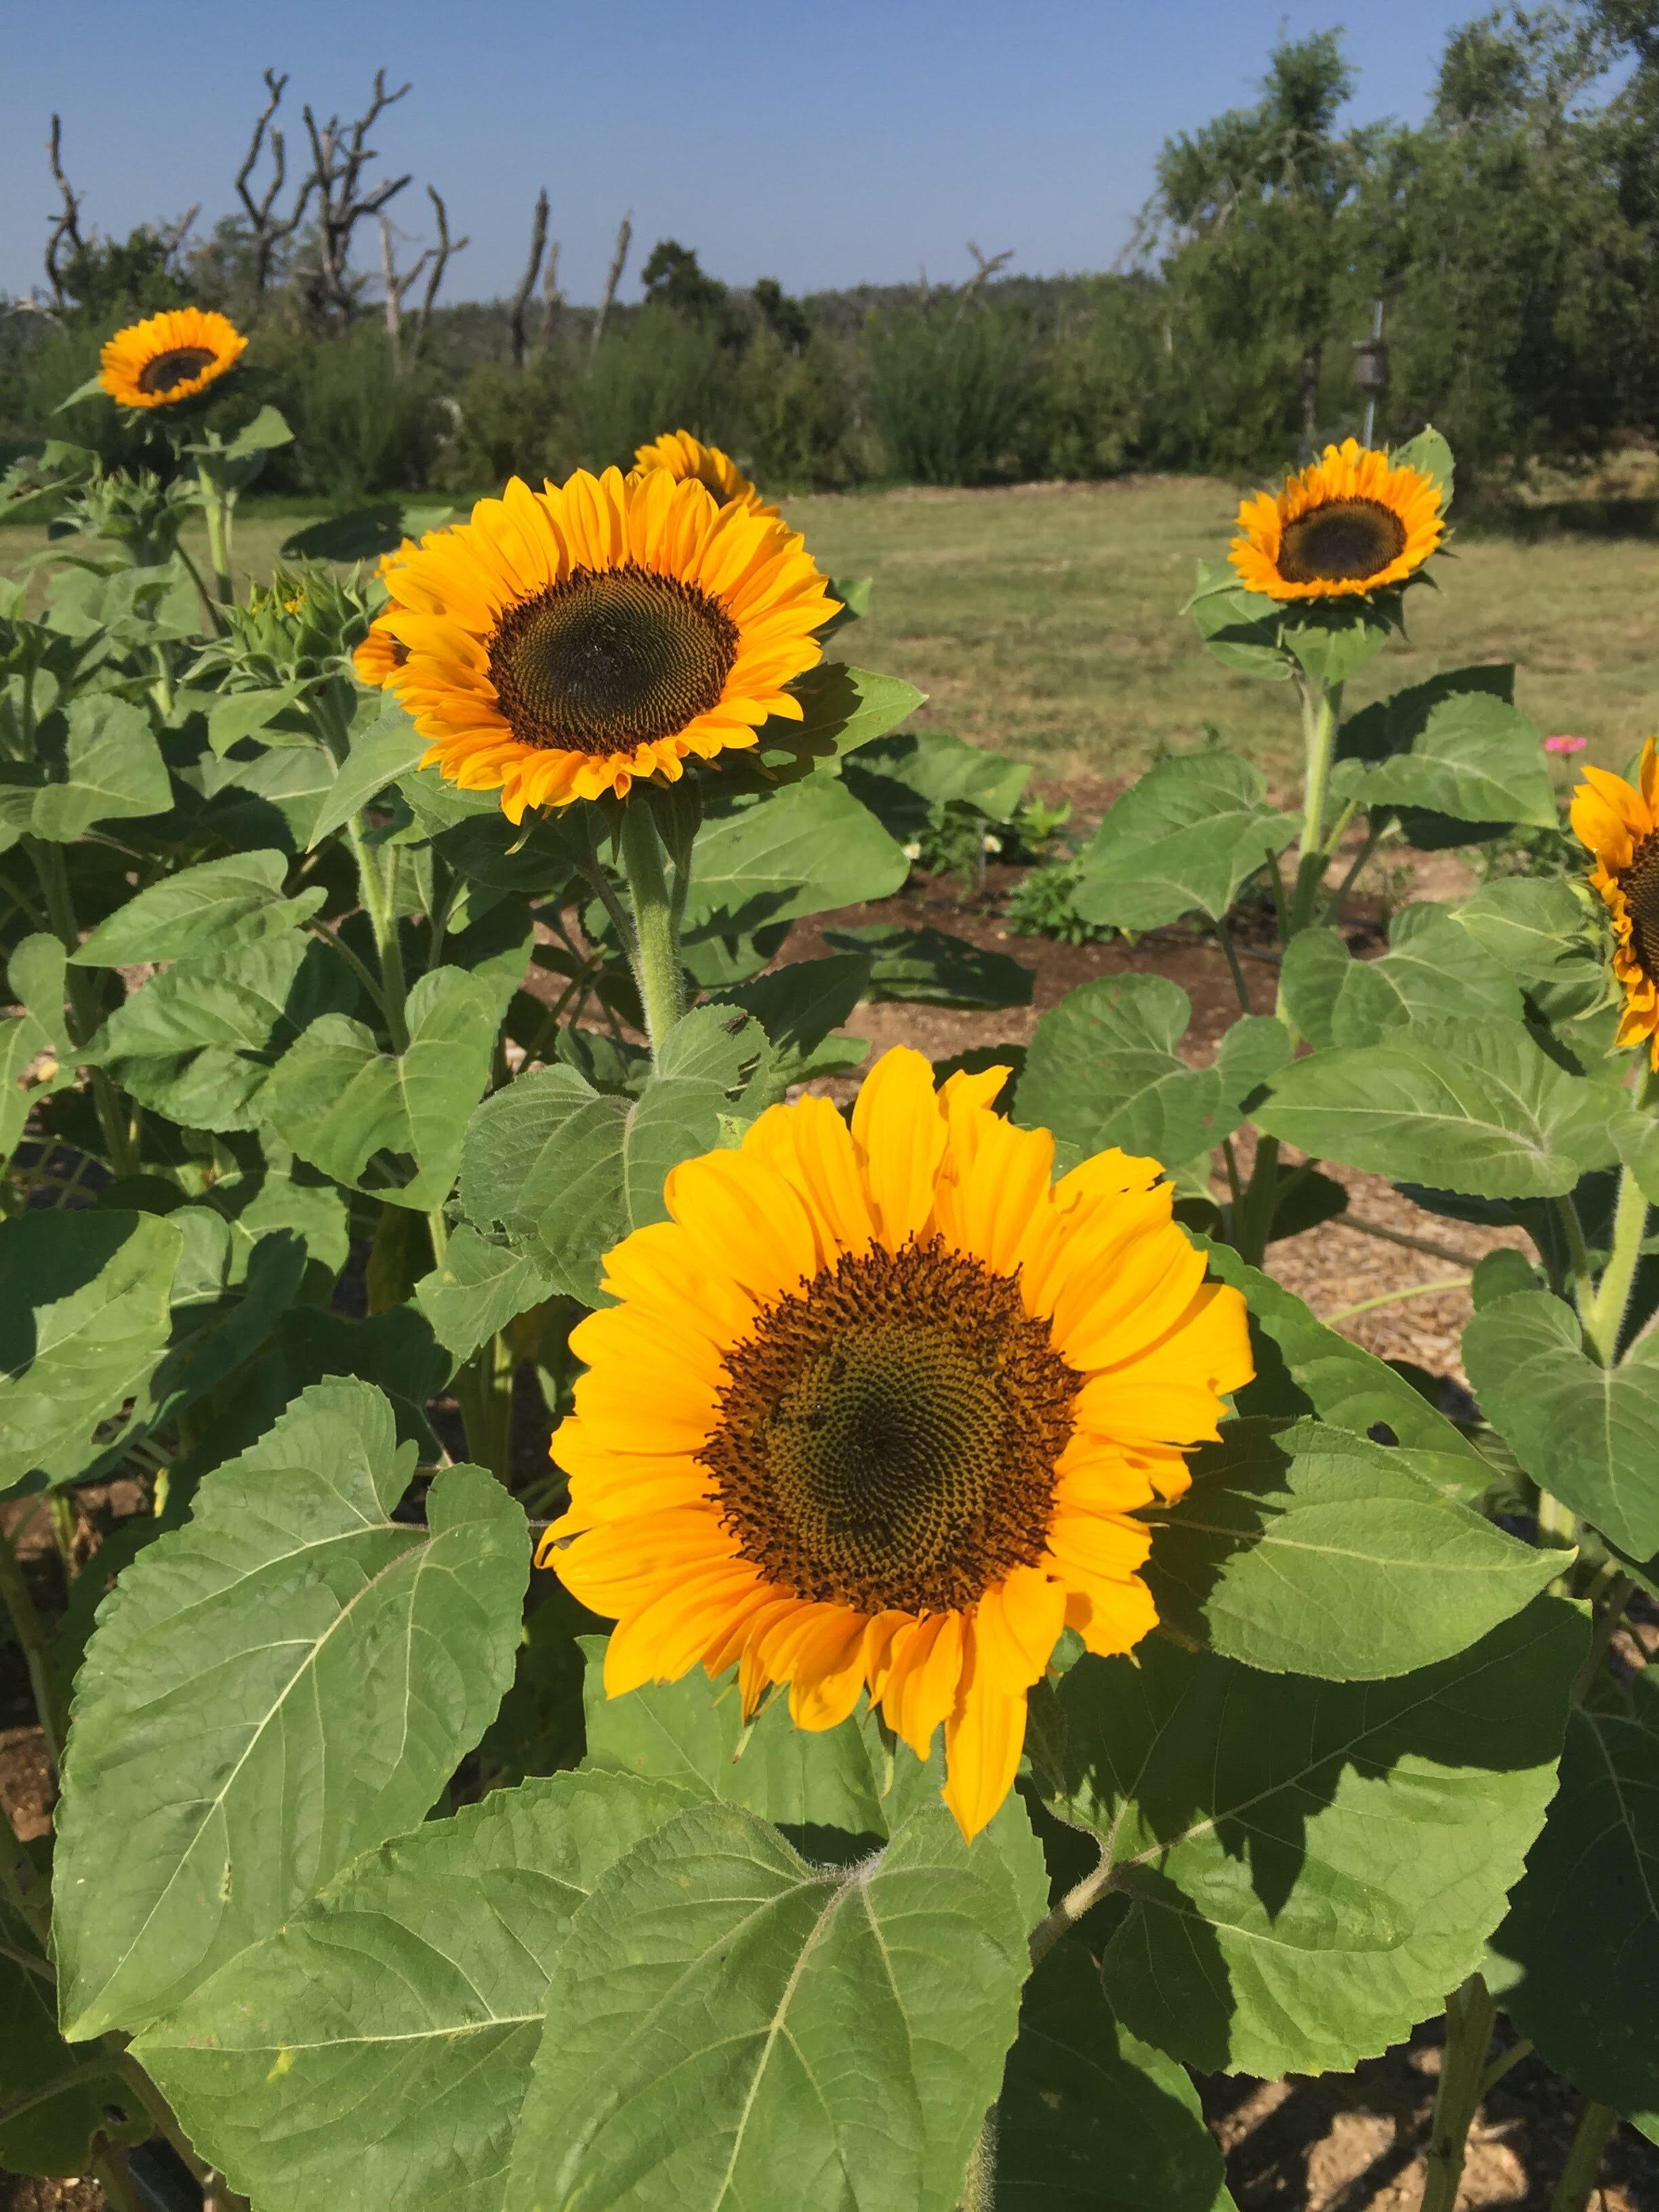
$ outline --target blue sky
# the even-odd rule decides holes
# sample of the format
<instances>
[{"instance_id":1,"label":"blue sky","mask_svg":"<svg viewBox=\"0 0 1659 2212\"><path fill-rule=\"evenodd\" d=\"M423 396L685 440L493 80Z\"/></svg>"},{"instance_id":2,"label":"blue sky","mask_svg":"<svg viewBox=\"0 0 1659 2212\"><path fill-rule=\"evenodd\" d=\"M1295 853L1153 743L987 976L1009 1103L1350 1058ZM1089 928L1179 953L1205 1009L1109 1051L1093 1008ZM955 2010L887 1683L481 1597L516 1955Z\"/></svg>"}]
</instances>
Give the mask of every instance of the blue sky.
<instances>
[{"instance_id":1,"label":"blue sky","mask_svg":"<svg viewBox=\"0 0 1659 2212\"><path fill-rule=\"evenodd\" d=\"M697 247L706 267L735 285L771 274L794 292L868 281L957 280L969 272L966 239L1032 274L1109 266L1124 246L1164 137L1250 98L1274 35L1350 23L1349 50L1360 74L1355 118L1422 115L1447 28L1480 11L1480 0L1394 0L1388 7L1256 0L447 0L368 6L341 0L285 0L277 8L190 0L145 9L134 0L12 0L6 32L7 131L0 139L0 290L22 291L40 281L40 248L54 198L44 152L51 111L63 113L66 168L84 198L83 222L115 234L203 202L204 220L228 208L266 63L288 71L291 160L303 140L300 104L355 112L378 64L414 88L375 133L385 174L415 172L392 214L418 238L431 180L473 244L453 265L448 298L493 296L516 283L538 185L549 188L567 297L596 298L620 216L634 210L636 269L653 240L668 234ZM379 253L365 225L357 258Z\"/></svg>"}]
</instances>

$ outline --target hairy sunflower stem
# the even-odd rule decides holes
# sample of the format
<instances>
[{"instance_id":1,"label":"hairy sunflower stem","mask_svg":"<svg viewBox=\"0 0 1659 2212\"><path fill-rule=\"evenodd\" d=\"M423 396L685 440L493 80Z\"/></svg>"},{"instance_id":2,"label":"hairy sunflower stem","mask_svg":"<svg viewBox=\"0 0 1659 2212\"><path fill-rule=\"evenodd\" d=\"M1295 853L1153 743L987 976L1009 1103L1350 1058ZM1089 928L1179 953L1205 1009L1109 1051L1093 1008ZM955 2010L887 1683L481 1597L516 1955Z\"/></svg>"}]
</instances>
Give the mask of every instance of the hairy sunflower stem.
<instances>
[{"instance_id":1,"label":"hairy sunflower stem","mask_svg":"<svg viewBox=\"0 0 1659 2212\"><path fill-rule=\"evenodd\" d=\"M406 987L396 915L397 855L394 850L390 869L383 872L378 852L368 841L362 816L354 814L346 823L349 843L358 870L361 904L370 922L381 973L380 988L377 993L394 1052L402 1054L410 1044L405 1012Z\"/></svg>"},{"instance_id":2,"label":"hairy sunflower stem","mask_svg":"<svg viewBox=\"0 0 1659 2212\"><path fill-rule=\"evenodd\" d=\"M215 469L204 455L198 459L198 475L207 532L216 598L221 605L228 603L233 596L230 568L230 547L232 526L230 504Z\"/></svg>"},{"instance_id":3,"label":"hairy sunflower stem","mask_svg":"<svg viewBox=\"0 0 1659 2212\"><path fill-rule=\"evenodd\" d=\"M61 1759L65 1731L65 1721L51 1661L49 1639L9 1535L0 1529L0 1596L22 1653L49 1758L55 1770Z\"/></svg>"},{"instance_id":4,"label":"hairy sunflower stem","mask_svg":"<svg viewBox=\"0 0 1659 2212\"><path fill-rule=\"evenodd\" d=\"M1279 1142L1275 1138L1259 1137L1249 1180L1244 1190L1243 1210L1235 1216L1235 1246L1247 1263L1260 1267L1262 1264L1278 1201Z\"/></svg>"},{"instance_id":5,"label":"hairy sunflower stem","mask_svg":"<svg viewBox=\"0 0 1659 2212\"><path fill-rule=\"evenodd\" d=\"M1344 687L1340 684L1316 684L1304 678L1302 684L1306 754L1304 800L1304 822L1287 941L1310 924L1328 856L1325 842L1325 817L1330 771Z\"/></svg>"},{"instance_id":6,"label":"hairy sunflower stem","mask_svg":"<svg viewBox=\"0 0 1659 2212\"><path fill-rule=\"evenodd\" d=\"M1066 1934L1112 1887L1115 1871L1109 1850L1103 1847L1097 1867L1068 1890L1033 1931L1029 1940L1030 1959L1034 1968L1060 1938Z\"/></svg>"},{"instance_id":7,"label":"hairy sunflower stem","mask_svg":"<svg viewBox=\"0 0 1659 2212\"><path fill-rule=\"evenodd\" d=\"M1580 1310L1590 1350L1601 1365L1611 1368L1617 1361L1619 1341L1639 1261L1648 1219L1649 1202L1628 1165L1621 1172L1613 1222L1612 1252L1600 1280Z\"/></svg>"},{"instance_id":8,"label":"hairy sunflower stem","mask_svg":"<svg viewBox=\"0 0 1659 2212\"><path fill-rule=\"evenodd\" d=\"M1217 938L1228 963L1235 990L1242 1012L1247 1015L1255 1012L1248 987L1230 930L1224 917L1217 922Z\"/></svg>"},{"instance_id":9,"label":"hairy sunflower stem","mask_svg":"<svg viewBox=\"0 0 1659 2212\"><path fill-rule=\"evenodd\" d=\"M1595 1289L1593 1272L1579 1215L1571 1194L1555 1197L1553 1203L1563 1232L1569 1256L1567 1275L1573 1294L1573 1301L1583 1321L1585 1317Z\"/></svg>"},{"instance_id":10,"label":"hairy sunflower stem","mask_svg":"<svg viewBox=\"0 0 1659 2212\"><path fill-rule=\"evenodd\" d=\"M1418 1285L1384 1293L1339 1310L1322 1317L1326 1326L1333 1326L1393 1303L1468 1288L1468 1278L1460 1277Z\"/></svg>"},{"instance_id":11,"label":"hairy sunflower stem","mask_svg":"<svg viewBox=\"0 0 1659 2212\"><path fill-rule=\"evenodd\" d=\"M1487 2055L1496 2017L1496 2005L1481 1976L1476 1973L1448 1996L1445 2013L1446 2039L1433 2113L1421 2212L1455 2212L1467 2151L1468 2136L1478 2112L1487 2066Z\"/></svg>"},{"instance_id":12,"label":"hairy sunflower stem","mask_svg":"<svg viewBox=\"0 0 1659 2212\"><path fill-rule=\"evenodd\" d=\"M1550 2212L1586 2212L1606 2148L1618 2122L1619 2115L1609 2106L1589 2099L1581 2113L1565 2166L1551 2201Z\"/></svg>"},{"instance_id":13,"label":"hairy sunflower stem","mask_svg":"<svg viewBox=\"0 0 1659 2212\"><path fill-rule=\"evenodd\" d=\"M634 910L634 943L629 951L641 995L653 1059L659 1057L667 1036L679 1018L683 1004L683 984L673 909L664 866L664 848L649 808L637 799L623 809L620 843Z\"/></svg>"},{"instance_id":14,"label":"hairy sunflower stem","mask_svg":"<svg viewBox=\"0 0 1659 2212\"><path fill-rule=\"evenodd\" d=\"M1589 1649L1573 1682L1571 1694L1575 1703L1583 1703L1600 1671L1613 1639L1623 1622L1626 1609L1638 1588L1633 1577L1621 1571L1612 1577L1595 1611Z\"/></svg>"},{"instance_id":15,"label":"hairy sunflower stem","mask_svg":"<svg viewBox=\"0 0 1659 2212\"><path fill-rule=\"evenodd\" d=\"M1522 2037L1488 2065L1481 2078L1480 2097L1482 2103L1493 2088L1518 2064L1533 2053L1534 2047L1530 2039Z\"/></svg>"}]
</instances>

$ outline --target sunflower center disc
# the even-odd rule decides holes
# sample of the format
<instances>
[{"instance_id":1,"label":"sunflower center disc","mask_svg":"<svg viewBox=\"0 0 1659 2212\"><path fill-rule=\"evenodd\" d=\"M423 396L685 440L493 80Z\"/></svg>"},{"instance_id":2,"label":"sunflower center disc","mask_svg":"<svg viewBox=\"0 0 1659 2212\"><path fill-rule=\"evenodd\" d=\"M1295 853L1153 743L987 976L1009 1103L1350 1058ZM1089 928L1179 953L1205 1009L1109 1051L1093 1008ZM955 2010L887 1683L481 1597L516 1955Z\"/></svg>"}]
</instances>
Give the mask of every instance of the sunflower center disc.
<instances>
[{"instance_id":1,"label":"sunflower center disc","mask_svg":"<svg viewBox=\"0 0 1659 2212\"><path fill-rule=\"evenodd\" d=\"M1279 574L1288 582L1304 583L1364 580L1376 575L1401 554L1407 543L1407 528L1399 516L1379 501L1357 498L1326 501L1284 526L1278 561Z\"/></svg>"},{"instance_id":2,"label":"sunflower center disc","mask_svg":"<svg viewBox=\"0 0 1659 2212\"><path fill-rule=\"evenodd\" d=\"M719 1480L726 1523L768 1578L805 1599L841 1602L873 1613L892 1607L922 1613L966 1607L1012 1569L1040 1559L1052 1513L1054 1466L1072 1432L1073 1401L1083 1378L1053 1350L1048 1323L1025 1313L1016 1281L933 1241L853 1255L762 1311L755 1334L729 1353L719 1423L700 1457Z\"/></svg>"},{"instance_id":3,"label":"sunflower center disc","mask_svg":"<svg viewBox=\"0 0 1659 2212\"><path fill-rule=\"evenodd\" d=\"M186 347L164 351L145 364L137 379L139 388L147 394L161 394L197 377L203 370L212 364L216 357L210 348Z\"/></svg>"},{"instance_id":4,"label":"sunflower center disc","mask_svg":"<svg viewBox=\"0 0 1659 2212\"><path fill-rule=\"evenodd\" d=\"M1632 924L1631 947L1645 976L1659 983L1659 831L1652 831L1638 842L1631 861L1617 879L1629 905Z\"/></svg>"},{"instance_id":5,"label":"sunflower center disc","mask_svg":"<svg viewBox=\"0 0 1659 2212\"><path fill-rule=\"evenodd\" d=\"M631 564L612 570L577 569L559 583L514 606L501 618L489 647L489 665L502 712L520 741L544 747L600 755L632 750L641 744L673 735L718 703L736 656L739 632L722 606L692 584Z\"/></svg>"}]
</instances>

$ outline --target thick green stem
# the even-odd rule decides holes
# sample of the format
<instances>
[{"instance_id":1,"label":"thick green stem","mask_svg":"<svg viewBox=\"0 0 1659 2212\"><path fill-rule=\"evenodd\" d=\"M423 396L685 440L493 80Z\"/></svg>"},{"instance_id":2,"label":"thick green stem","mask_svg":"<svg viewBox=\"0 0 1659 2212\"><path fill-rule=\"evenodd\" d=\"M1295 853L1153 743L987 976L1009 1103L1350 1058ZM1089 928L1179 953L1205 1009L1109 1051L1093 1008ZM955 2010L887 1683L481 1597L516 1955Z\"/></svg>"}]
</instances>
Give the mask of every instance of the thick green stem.
<instances>
[{"instance_id":1,"label":"thick green stem","mask_svg":"<svg viewBox=\"0 0 1659 2212\"><path fill-rule=\"evenodd\" d=\"M1551 2202L1551 2212L1586 2212L1607 2146L1618 2123L1618 2115L1611 2107L1591 2100L1587 2102L1580 2117L1565 2166Z\"/></svg>"},{"instance_id":2,"label":"thick green stem","mask_svg":"<svg viewBox=\"0 0 1659 2212\"><path fill-rule=\"evenodd\" d=\"M1249 1181L1244 1191L1243 1208L1235 1213L1235 1244L1242 1257L1258 1268L1263 1262L1278 1199L1279 1143L1274 1138L1259 1137Z\"/></svg>"},{"instance_id":3,"label":"thick green stem","mask_svg":"<svg viewBox=\"0 0 1659 2212\"><path fill-rule=\"evenodd\" d=\"M1447 1998L1446 2039L1433 2115L1421 2212L1455 2212L1466 2155L1468 2132L1478 2112L1497 2008L1481 1977L1475 1973Z\"/></svg>"},{"instance_id":4,"label":"thick green stem","mask_svg":"<svg viewBox=\"0 0 1659 2212\"><path fill-rule=\"evenodd\" d=\"M1304 821L1292 908L1287 937L1293 937L1311 922L1328 856L1325 838L1325 817L1333 754L1342 698L1342 684L1316 684L1304 682L1304 704L1306 750L1304 801Z\"/></svg>"},{"instance_id":5,"label":"thick green stem","mask_svg":"<svg viewBox=\"0 0 1659 2212\"><path fill-rule=\"evenodd\" d=\"M1616 1363L1619 1340L1639 1261L1650 1205L1628 1166L1622 1170L1613 1222L1612 1253L1600 1281L1581 1309L1586 1337L1595 1358L1606 1368Z\"/></svg>"},{"instance_id":6,"label":"thick green stem","mask_svg":"<svg viewBox=\"0 0 1659 2212\"><path fill-rule=\"evenodd\" d=\"M198 475L216 596L221 605L229 602L233 595L230 561L231 520L229 504L213 470L204 462L198 464Z\"/></svg>"},{"instance_id":7,"label":"thick green stem","mask_svg":"<svg viewBox=\"0 0 1659 2212\"><path fill-rule=\"evenodd\" d=\"M380 1001L394 1052L403 1054L410 1044L405 1012L406 986L396 916L396 854L390 872L383 875L378 850L368 842L362 816L352 816L346 824L348 841L358 870L361 904L370 922L381 973Z\"/></svg>"},{"instance_id":8,"label":"thick green stem","mask_svg":"<svg viewBox=\"0 0 1659 2212\"><path fill-rule=\"evenodd\" d=\"M662 843L647 806L637 799L624 809L621 837L622 857L629 882L634 913L633 964L644 1009L648 1038L654 1055L659 1055L668 1035L680 1017L683 1002L683 982L672 902L665 871Z\"/></svg>"},{"instance_id":9,"label":"thick green stem","mask_svg":"<svg viewBox=\"0 0 1659 2212\"><path fill-rule=\"evenodd\" d=\"M1632 1577L1621 1571L1613 1574L1595 1613L1590 1647L1572 1685L1573 1701L1583 1702L1600 1672L1613 1639L1622 1624L1626 1610L1638 1587Z\"/></svg>"},{"instance_id":10,"label":"thick green stem","mask_svg":"<svg viewBox=\"0 0 1659 2212\"><path fill-rule=\"evenodd\" d=\"M1563 1232L1569 1256L1567 1273L1575 1303L1582 1320L1586 1316L1594 1293L1593 1273L1580 1219L1571 1194L1559 1195L1553 1200Z\"/></svg>"}]
</instances>

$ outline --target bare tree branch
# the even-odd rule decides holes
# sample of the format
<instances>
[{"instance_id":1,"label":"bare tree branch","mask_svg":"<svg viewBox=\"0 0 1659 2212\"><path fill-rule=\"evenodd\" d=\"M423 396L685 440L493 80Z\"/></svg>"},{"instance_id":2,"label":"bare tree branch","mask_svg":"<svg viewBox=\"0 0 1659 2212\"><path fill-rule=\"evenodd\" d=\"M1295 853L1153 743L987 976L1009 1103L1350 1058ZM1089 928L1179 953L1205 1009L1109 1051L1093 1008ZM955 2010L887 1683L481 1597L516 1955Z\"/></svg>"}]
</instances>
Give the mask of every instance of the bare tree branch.
<instances>
[{"instance_id":1,"label":"bare tree branch","mask_svg":"<svg viewBox=\"0 0 1659 2212\"><path fill-rule=\"evenodd\" d=\"M235 188L246 210L253 242L255 289L262 294L268 285L277 247L298 228L316 180L314 173L304 180L290 213L279 218L274 210L286 183L285 135L272 122L289 78L267 67L263 76L270 96L255 124L247 155L235 177ZM267 127L274 170L269 186L257 201L252 193L251 180L266 141Z\"/></svg>"},{"instance_id":2,"label":"bare tree branch","mask_svg":"<svg viewBox=\"0 0 1659 2212\"><path fill-rule=\"evenodd\" d=\"M367 143L367 134L385 109L404 97L411 88L407 82L395 92L387 92L384 68L376 70L370 104L364 113L343 128L337 114L320 127L309 104L302 111L313 157L310 182L319 190L318 258L314 299L318 319L349 322L356 310L356 300L348 274L350 240L356 224L367 216L376 216L411 179L408 173L366 193L360 191L364 169L377 155Z\"/></svg>"},{"instance_id":3,"label":"bare tree branch","mask_svg":"<svg viewBox=\"0 0 1659 2212\"><path fill-rule=\"evenodd\" d=\"M1014 249L1007 249L989 257L985 256L972 240L967 241L967 249L975 263L975 273L963 289L963 298L969 298L981 291L991 278L1000 272L1013 256Z\"/></svg>"},{"instance_id":4,"label":"bare tree branch","mask_svg":"<svg viewBox=\"0 0 1659 2212\"><path fill-rule=\"evenodd\" d=\"M465 236L452 240L449 234L446 205L441 195L429 184L426 190L433 204L438 228L438 242L416 322L416 344L424 338L431 313L450 258L470 244L470 238Z\"/></svg>"},{"instance_id":5,"label":"bare tree branch","mask_svg":"<svg viewBox=\"0 0 1659 2212\"><path fill-rule=\"evenodd\" d=\"M562 242L555 239L547 257L544 272L542 311L538 344L544 349L551 344L556 333L561 298L558 284L558 265Z\"/></svg>"},{"instance_id":6,"label":"bare tree branch","mask_svg":"<svg viewBox=\"0 0 1659 2212\"><path fill-rule=\"evenodd\" d=\"M61 264L62 252L65 242L76 252L82 251L84 245L78 222L81 197L71 190L63 168L61 158L61 118L55 112L51 118L49 155L52 175L59 189L64 204L62 211L53 219L45 252L45 268L58 307L67 304Z\"/></svg>"},{"instance_id":7,"label":"bare tree branch","mask_svg":"<svg viewBox=\"0 0 1659 2212\"><path fill-rule=\"evenodd\" d=\"M514 297L509 315L509 343L511 358L515 367L523 368L526 346L526 318L545 249L549 215L549 198L544 187L538 193L534 210L530 251L524 276Z\"/></svg>"},{"instance_id":8,"label":"bare tree branch","mask_svg":"<svg viewBox=\"0 0 1659 2212\"><path fill-rule=\"evenodd\" d=\"M423 249L409 270L400 274L396 269L391 221L382 213L378 218L381 250L382 275L385 291L384 310L386 331L396 356L400 350L403 301L430 260L430 249Z\"/></svg>"},{"instance_id":9,"label":"bare tree branch","mask_svg":"<svg viewBox=\"0 0 1659 2212\"><path fill-rule=\"evenodd\" d=\"M597 355L626 263L632 236L632 217L630 210L625 216L619 228L615 252L608 273L604 293L593 328L591 343L591 357Z\"/></svg>"}]
</instances>

